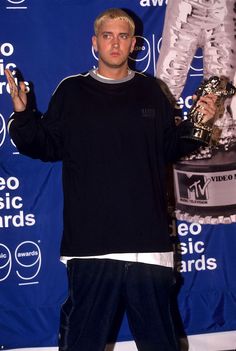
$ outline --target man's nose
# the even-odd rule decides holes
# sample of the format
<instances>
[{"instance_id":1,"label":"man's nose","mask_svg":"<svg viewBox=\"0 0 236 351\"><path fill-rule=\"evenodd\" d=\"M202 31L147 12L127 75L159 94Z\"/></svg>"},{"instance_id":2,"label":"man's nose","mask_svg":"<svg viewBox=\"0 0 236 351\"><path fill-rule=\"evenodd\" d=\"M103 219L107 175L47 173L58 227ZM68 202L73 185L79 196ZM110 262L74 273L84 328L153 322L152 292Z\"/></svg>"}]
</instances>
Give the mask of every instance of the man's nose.
<instances>
[{"instance_id":1,"label":"man's nose","mask_svg":"<svg viewBox=\"0 0 236 351\"><path fill-rule=\"evenodd\" d=\"M114 47L118 47L119 45L119 37L118 36L114 36L113 38L113 42L112 43Z\"/></svg>"}]
</instances>

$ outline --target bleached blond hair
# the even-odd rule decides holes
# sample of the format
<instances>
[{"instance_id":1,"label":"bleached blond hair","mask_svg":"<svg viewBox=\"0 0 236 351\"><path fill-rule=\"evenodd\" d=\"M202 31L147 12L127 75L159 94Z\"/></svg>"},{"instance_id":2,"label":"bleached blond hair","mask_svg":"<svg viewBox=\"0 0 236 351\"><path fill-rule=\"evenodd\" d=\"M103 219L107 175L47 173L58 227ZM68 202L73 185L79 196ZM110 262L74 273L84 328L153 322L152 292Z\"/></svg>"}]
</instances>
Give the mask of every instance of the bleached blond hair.
<instances>
[{"instance_id":1,"label":"bleached blond hair","mask_svg":"<svg viewBox=\"0 0 236 351\"><path fill-rule=\"evenodd\" d=\"M103 21L110 19L117 19L126 21L129 25L130 29L130 34L133 38L135 31L135 25L134 21L124 10L117 8L110 8L112 9L108 9L103 12L95 19L94 24L94 31L96 36Z\"/></svg>"}]
</instances>

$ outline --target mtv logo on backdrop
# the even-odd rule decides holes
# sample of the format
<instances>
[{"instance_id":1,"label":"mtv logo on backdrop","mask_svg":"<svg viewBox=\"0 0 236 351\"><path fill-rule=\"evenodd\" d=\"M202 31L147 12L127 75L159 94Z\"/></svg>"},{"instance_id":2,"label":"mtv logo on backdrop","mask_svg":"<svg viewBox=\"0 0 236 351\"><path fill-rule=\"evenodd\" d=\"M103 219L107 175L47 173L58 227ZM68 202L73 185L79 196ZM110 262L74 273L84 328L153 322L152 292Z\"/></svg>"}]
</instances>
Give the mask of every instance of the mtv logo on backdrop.
<instances>
[{"instance_id":1,"label":"mtv logo on backdrop","mask_svg":"<svg viewBox=\"0 0 236 351\"><path fill-rule=\"evenodd\" d=\"M181 199L181 201L194 202L205 202L209 199L209 195L207 189L209 183L210 183L211 179L207 178L205 175L199 174L193 174L190 176L185 173L179 172L177 172L177 190L176 188L177 194L177 198Z\"/></svg>"}]
</instances>

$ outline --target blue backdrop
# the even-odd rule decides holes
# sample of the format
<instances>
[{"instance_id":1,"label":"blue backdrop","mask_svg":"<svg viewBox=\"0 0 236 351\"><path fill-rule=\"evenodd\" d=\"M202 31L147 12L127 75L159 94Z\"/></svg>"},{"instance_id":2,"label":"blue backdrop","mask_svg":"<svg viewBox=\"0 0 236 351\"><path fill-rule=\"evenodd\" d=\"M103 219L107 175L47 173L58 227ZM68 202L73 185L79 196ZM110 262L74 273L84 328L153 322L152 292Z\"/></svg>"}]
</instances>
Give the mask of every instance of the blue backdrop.
<instances>
[{"instance_id":1,"label":"blue backdrop","mask_svg":"<svg viewBox=\"0 0 236 351\"><path fill-rule=\"evenodd\" d=\"M18 69L17 81L20 73L35 94L37 107L41 112L45 111L51 95L57 85L64 77L86 71L97 64L97 59L91 47L91 37L93 33L93 22L98 13L109 7L122 7L135 13L139 24L137 45L131 61L137 70L156 75L156 64L159 54L167 1L161 0L40 0L2 0L0 4L1 19L0 24L0 215L0 346L4 349L27 347L57 346L57 338L60 306L65 298L67 289L65 266L58 261L62 221L61 163L45 163L19 155L6 130L6 123L12 111L11 101L8 87L4 74L4 68ZM181 317L178 321L179 331L188 335L236 330L236 283L234 279L234 271L236 266L235 249L236 245L235 224L205 225L180 221L169 226L178 257L178 272L180 279L178 302ZM202 53L199 48L190 67L187 82L181 96L180 104L185 115L192 102L191 96L202 79ZM119 341L132 339L125 320L119 334Z\"/></svg>"}]
</instances>

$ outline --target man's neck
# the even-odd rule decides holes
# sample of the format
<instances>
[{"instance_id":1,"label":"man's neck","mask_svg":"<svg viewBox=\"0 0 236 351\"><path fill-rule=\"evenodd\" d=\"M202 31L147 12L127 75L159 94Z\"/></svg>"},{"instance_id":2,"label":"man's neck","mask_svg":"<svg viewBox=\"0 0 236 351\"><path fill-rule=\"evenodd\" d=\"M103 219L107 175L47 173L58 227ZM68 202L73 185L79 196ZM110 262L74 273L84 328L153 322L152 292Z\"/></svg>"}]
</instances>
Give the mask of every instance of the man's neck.
<instances>
[{"instance_id":1,"label":"man's neck","mask_svg":"<svg viewBox=\"0 0 236 351\"><path fill-rule=\"evenodd\" d=\"M129 69L127 65L127 67L117 68L108 68L104 69L104 68L99 66L96 72L100 75L106 78L116 80L122 79L128 76L129 73Z\"/></svg>"}]
</instances>

